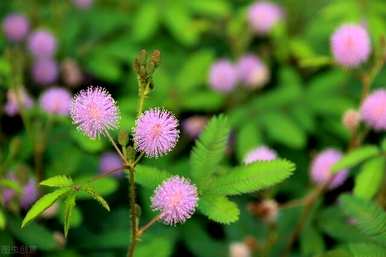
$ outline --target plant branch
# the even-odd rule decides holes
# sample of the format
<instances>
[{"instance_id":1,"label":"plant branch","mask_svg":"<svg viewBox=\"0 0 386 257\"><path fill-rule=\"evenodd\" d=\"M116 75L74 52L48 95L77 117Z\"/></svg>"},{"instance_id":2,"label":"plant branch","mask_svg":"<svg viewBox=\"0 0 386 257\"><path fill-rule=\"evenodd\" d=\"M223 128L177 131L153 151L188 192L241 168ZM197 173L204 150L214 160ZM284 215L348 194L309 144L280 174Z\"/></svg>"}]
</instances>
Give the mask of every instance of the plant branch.
<instances>
[{"instance_id":1,"label":"plant branch","mask_svg":"<svg viewBox=\"0 0 386 257\"><path fill-rule=\"evenodd\" d=\"M129 163L128 162L119 148L112 137L108 131L109 130L105 130L105 134L108 138L119 155L122 160L125 164L125 165L129 165Z\"/></svg>"},{"instance_id":2,"label":"plant branch","mask_svg":"<svg viewBox=\"0 0 386 257\"><path fill-rule=\"evenodd\" d=\"M162 215L158 215L153 218L146 224L140 229L137 232L137 236L138 238L149 228L154 224L160 220L161 216Z\"/></svg>"}]
</instances>

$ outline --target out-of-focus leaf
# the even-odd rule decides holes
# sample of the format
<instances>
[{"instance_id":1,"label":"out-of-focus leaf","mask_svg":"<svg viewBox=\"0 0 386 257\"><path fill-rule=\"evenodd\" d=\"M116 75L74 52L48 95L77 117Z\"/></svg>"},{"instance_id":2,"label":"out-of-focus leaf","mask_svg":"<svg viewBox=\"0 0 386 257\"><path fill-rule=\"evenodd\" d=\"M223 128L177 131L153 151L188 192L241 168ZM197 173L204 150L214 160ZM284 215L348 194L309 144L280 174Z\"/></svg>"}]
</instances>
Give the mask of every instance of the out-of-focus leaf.
<instances>
[{"instance_id":1,"label":"out-of-focus leaf","mask_svg":"<svg viewBox=\"0 0 386 257\"><path fill-rule=\"evenodd\" d=\"M134 20L132 25L133 29L132 33L134 40L141 42L150 38L157 31L159 23L159 15L160 15L158 7L156 3L152 2L148 2L141 5L139 9L135 14Z\"/></svg>"},{"instance_id":2,"label":"out-of-focus leaf","mask_svg":"<svg viewBox=\"0 0 386 257\"><path fill-rule=\"evenodd\" d=\"M209 92L195 92L191 93L180 103L184 109L187 109L193 111L214 111L219 110L222 105L224 101L225 97L217 93L208 91Z\"/></svg>"},{"instance_id":3,"label":"out-of-focus leaf","mask_svg":"<svg viewBox=\"0 0 386 257\"><path fill-rule=\"evenodd\" d=\"M379 157L377 158L371 159L365 162L361 168L360 173L355 177L354 195L358 197L371 200L370 199L374 197L380 188L382 184L383 179L385 171L385 161L384 157Z\"/></svg>"},{"instance_id":4,"label":"out-of-focus leaf","mask_svg":"<svg viewBox=\"0 0 386 257\"><path fill-rule=\"evenodd\" d=\"M20 193L22 190L19 184L15 181L10 179L2 178L0 180L0 185L3 187L8 188Z\"/></svg>"},{"instance_id":5,"label":"out-of-focus leaf","mask_svg":"<svg viewBox=\"0 0 386 257\"><path fill-rule=\"evenodd\" d=\"M363 234L367 236L370 240L386 247L386 214L382 208L371 202L367 200L348 195L342 195L339 199L340 203L340 207L343 212L349 217L354 219L354 226L358 228Z\"/></svg>"},{"instance_id":6,"label":"out-of-focus leaf","mask_svg":"<svg viewBox=\"0 0 386 257\"><path fill-rule=\"evenodd\" d=\"M199 15L209 15L215 17L223 17L229 14L230 12L230 7L228 3L228 2L221 0L213 0L209 1L203 0L196 0L194 1L189 1L187 2L190 8Z\"/></svg>"},{"instance_id":7,"label":"out-of-focus leaf","mask_svg":"<svg viewBox=\"0 0 386 257\"><path fill-rule=\"evenodd\" d=\"M268 135L273 139L292 148L301 148L305 145L306 141L306 136L303 130L299 128L297 124L287 116L279 112L272 113L268 113L261 117L263 124Z\"/></svg>"},{"instance_id":8,"label":"out-of-focus leaf","mask_svg":"<svg viewBox=\"0 0 386 257\"><path fill-rule=\"evenodd\" d=\"M247 153L251 150L259 145L262 141L262 137L261 132L258 126L252 122L248 122L241 127L239 132L238 132L236 141L237 147L237 152L239 160L242 161Z\"/></svg>"},{"instance_id":9,"label":"out-of-focus leaf","mask_svg":"<svg viewBox=\"0 0 386 257\"><path fill-rule=\"evenodd\" d=\"M157 168L147 166L143 165L137 165L135 174L136 180L137 183L151 190L153 190L164 181L168 179L168 178L172 176L169 172L157 169Z\"/></svg>"},{"instance_id":10,"label":"out-of-focus leaf","mask_svg":"<svg viewBox=\"0 0 386 257\"><path fill-rule=\"evenodd\" d=\"M86 67L88 70L90 72L100 79L105 80L110 82L114 82L118 80L120 78L121 74L121 68L119 63L114 59L110 56L107 56L103 54L94 54L88 58L88 61Z\"/></svg>"},{"instance_id":11,"label":"out-of-focus leaf","mask_svg":"<svg viewBox=\"0 0 386 257\"><path fill-rule=\"evenodd\" d=\"M338 162L333 165L332 170L333 172L337 172L339 171L347 168L351 168L364 161L379 154L379 150L376 146L368 145L367 146L363 146L352 151L343 156Z\"/></svg>"},{"instance_id":12,"label":"out-of-focus leaf","mask_svg":"<svg viewBox=\"0 0 386 257\"><path fill-rule=\"evenodd\" d=\"M80 147L88 152L93 153L95 153L101 151L105 145L103 140L93 140L86 136L84 134L77 130L73 130L71 134L72 138L78 143Z\"/></svg>"},{"instance_id":13,"label":"out-of-focus leaf","mask_svg":"<svg viewBox=\"0 0 386 257\"><path fill-rule=\"evenodd\" d=\"M116 191L118 184L116 178L111 178L107 177L105 178L96 180L91 182L92 187L95 189L96 193L97 193L103 196L106 196ZM90 199L91 197L90 195L84 192L79 192L78 197L80 199ZM88 180L91 178L84 178L79 181L82 181Z\"/></svg>"},{"instance_id":14,"label":"out-of-focus leaf","mask_svg":"<svg viewBox=\"0 0 386 257\"><path fill-rule=\"evenodd\" d=\"M65 194L72 190L70 189L72 188L61 188L45 195L35 202L33 206L31 208L27 213L23 221L21 226L23 227L29 223L53 204L61 197Z\"/></svg>"},{"instance_id":15,"label":"out-of-focus leaf","mask_svg":"<svg viewBox=\"0 0 386 257\"><path fill-rule=\"evenodd\" d=\"M0 207L0 230L3 230L5 228L6 222L6 217L2 209Z\"/></svg>"},{"instance_id":16,"label":"out-of-focus leaf","mask_svg":"<svg viewBox=\"0 0 386 257\"><path fill-rule=\"evenodd\" d=\"M325 247L324 241L322 236L319 231L315 228L309 225L305 227L301 235L300 242L302 253L305 256L313 256L321 253L324 251Z\"/></svg>"}]
</instances>

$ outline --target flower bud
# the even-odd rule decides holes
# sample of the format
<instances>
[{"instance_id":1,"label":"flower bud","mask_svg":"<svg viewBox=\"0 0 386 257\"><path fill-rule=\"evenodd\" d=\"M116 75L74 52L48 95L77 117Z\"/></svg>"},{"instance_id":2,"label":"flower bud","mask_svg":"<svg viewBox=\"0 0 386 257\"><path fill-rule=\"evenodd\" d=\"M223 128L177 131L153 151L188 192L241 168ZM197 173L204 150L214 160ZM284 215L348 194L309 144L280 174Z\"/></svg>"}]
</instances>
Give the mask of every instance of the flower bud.
<instances>
[{"instance_id":1,"label":"flower bud","mask_svg":"<svg viewBox=\"0 0 386 257\"><path fill-rule=\"evenodd\" d=\"M267 199L259 203L255 203L249 204L248 208L249 208L250 212L259 217L266 223L271 224L276 222L278 215L279 211L279 207L276 201L275 200Z\"/></svg>"},{"instance_id":2,"label":"flower bud","mask_svg":"<svg viewBox=\"0 0 386 257\"><path fill-rule=\"evenodd\" d=\"M240 242L232 242L229 247L230 257L250 257L252 256L251 252L249 248L246 243Z\"/></svg>"},{"instance_id":3,"label":"flower bud","mask_svg":"<svg viewBox=\"0 0 386 257\"><path fill-rule=\"evenodd\" d=\"M342 122L345 128L346 128L351 131L353 131L357 128L359 124L361 119L360 114L358 111L352 109L348 109L344 114L342 118Z\"/></svg>"}]
</instances>

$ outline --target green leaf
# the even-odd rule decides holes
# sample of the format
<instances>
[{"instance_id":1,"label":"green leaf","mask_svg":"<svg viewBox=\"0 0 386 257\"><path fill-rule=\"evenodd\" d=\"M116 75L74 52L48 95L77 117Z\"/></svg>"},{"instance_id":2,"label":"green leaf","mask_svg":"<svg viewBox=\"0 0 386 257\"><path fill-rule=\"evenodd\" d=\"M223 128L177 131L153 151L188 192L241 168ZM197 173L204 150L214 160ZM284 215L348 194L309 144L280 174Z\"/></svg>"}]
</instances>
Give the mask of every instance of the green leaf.
<instances>
[{"instance_id":1,"label":"green leaf","mask_svg":"<svg viewBox=\"0 0 386 257\"><path fill-rule=\"evenodd\" d=\"M209 177L215 172L218 165L221 161L224 155L225 150L228 140L229 133L230 129L228 121L224 116L220 115L220 116L212 118L209 122L207 126L201 134L194 147L192 151L190 160L191 162L191 174L193 181L199 185Z\"/></svg>"},{"instance_id":2,"label":"green leaf","mask_svg":"<svg viewBox=\"0 0 386 257\"><path fill-rule=\"evenodd\" d=\"M0 179L0 185L4 187L9 188L19 193L22 192L22 189L19 184L16 181L9 179L2 178L4 179Z\"/></svg>"},{"instance_id":3,"label":"green leaf","mask_svg":"<svg viewBox=\"0 0 386 257\"><path fill-rule=\"evenodd\" d=\"M133 39L140 42L149 39L157 30L159 23L158 19L160 15L158 7L154 2L147 3L141 4L139 10L136 11L133 23L132 30Z\"/></svg>"},{"instance_id":4,"label":"green leaf","mask_svg":"<svg viewBox=\"0 0 386 257\"><path fill-rule=\"evenodd\" d=\"M236 221L239 219L240 211L236 204L228 199L227 197L223 196L210 195L206 194L201 197L199 201L199 210L210 219L216 222L224 224L228 224Z\"/></svg>"},{"instance_id":5,"label":"green leaf","mask_svg":"<svg viewBox=\"0 0 386 257\"><path fill-rule=\"evenodd\" d=\"M351 168L371 157L373 157L379 154L379 149L375 146L370 145L366 146L363 146L352 151L343 156L338 162L333 165L332 170L333 172L337 172L344 169Z\"/></svg>"},{"instance_id":6,"label":"green leaf","mask_svg":"<svg viewBox=\"0 0 386 257\"><path fill-rule=\"evenodd\" d=\"M73 185L73 183L72 179L66 176L62 175L58 175L47 179L39 183L42 185L52 187L64 187Z\"/></svg>"},{"instance_id":7,"label":"green leaf","mask_svg":"<svg viewBox=\"0 0 386 257\"><path fill-rule=\"evenodd\" d=\"M64 231L65 237L67 237L70 226L71 217L73 210L76 205L76 195L77 194L73 193L69 195L64 202L64 211L65 215L64 222Z\"/></svg>"},{"instance_id":8,"label":"green leaf","mask_svg":"<svg viewBox=\"0 0 386 257\"><path fill-rule=\"evenodd\" d=\"M307 226L306 226L302 234L301 235L300 243L303 256L311 256L322 253L324 251L325 247L324 241L322 236L320 232L315 228L309 225Z\"/></svg>"},{"instance_id":9,"label":"green leaf","mask_svg":"<svg viewBox=\"0 0 386 257\"><path fill-rule=\"evenodd\" d=\"M199 85L207 81L207 74L210 66L213 61L214 57L213 51L206 49L195 52L192 56L190 56L187 60L181 69L176 79L177 85L185 92L187 92Z\"/></svg>"},{"instance_id":10,"label":"green leaf","mask_svg":"<svg viewBox=\"0 0 386 257\"><path fill-rule=\"evenodd\" d=\"M143 186L151 190L153 190L164 181L170 177L172 176L169 172L157 169L158 168L141 165L137 165L135 174L136 182L142 186Z\"/></svg>"},{"instance_id":11,"label":"green leaf","mask_svg":"<svg viewBox=\"0 0 386 257\"><path fill-rule=\"evenodd\" d=\"M381 145L381 147L382 151L386 152L386 137L382 140Z\"/></svg>"},{"instance_id":12,"label":"green leaf","mask_svg":"<svg viewBox=\"0 0 386 257\"><path fill-rule=\"evenodd\" d=\"M6 217L2 209L0 209L0 230L3 230L5 228L6 222Z\"/></svg>"},{"instance_id":13,"label":"green leaf","mask_svg":"<svg viewBox=\"0 0 386 257\"><path fill-rule=\"evenodd\" d=\"M386 248L383 247L378 245L367 243L352 243L343 246L337 249L329 251L326 253L320 256L321 257L386 257Z\"/></svg>"},{"instance_id":14,"label":"green leaf","mask_svg":"<svg viewBox=\"0 0 386 257\"><path fill-rule=\"evenodd\" d=\"M211 1L203 0L196 0L194 1L189 1L187 2L191 9L196 12L200 15L204 14L205 15L209 15L215 17L223 17L229 14L230 12L230 7L228 2L221 0L209 0Z\"/></svg>"},{"instance_id":15,"label":"green leaf","mask_svg":"<svg viewBox=\"0 0 386 257\"><path fill-rule=\"evenodd\" d=\"M242 127L241 127L239 132L237 135L237 140L236 142L237 146L237 150L238 158L241 162L243 160L245 156L248 152L262 143L262 137L261 132L258 126L252 122L248 122Z\"/></svg>"},{"instance_id":16,"label":"green leaf","mask_svg":"<svg viewBox=\"0 0 386 257\"><path fill-rule=\"evenodd\" d=\"M7 228L13 236L23 243L28 246L34 247L36 249L47 251L57 249L58 247L57 243L53 237L53 233L43 226L36 223L32 223L28 226L24 228L20 228L21 219L17 216L13 216L7 215Z\"/></svg>"},{"instance_id":17,"label":"green leaf","mask_svg":"<svg viewBox=\"0 0 386 257\"><path fill-rule=\"evenodd\" d=\"M56 201L65 194L69 192L72 188L60 188L62 189L58 189L55 191L47 194L42 197L37 201L35 203L27 213L22 223L22 228L34 219L48 208Z\"/></svg>"},{"instance_id":18,"label":"green leaf","mask_svg":"<svg viewBox=\"0 0 386 257\"><path fill-rule=\"evenodd\" d=\"M377 192L378 192L383 180L385 168L385 161L384 157L377 157L379 158L374 158L367 161L363 164L359 173L355 178L354 195L358 197L370 200L370 199L374 197Z\"/></svg>"},{"instance_id":19,"label":"green leaf","mask_svg":"<svg viewBox=\"0 0 386 257\"><path fill-rule=\"evenodd\" d=\"M90 182L91 177L86 177L81 179L77 182L82 183L90 183L94 189L99 195L106 196L116 191L118 187L118 182L116 178L108 177L96 180ZM80 192L77 196L78 199L90 199L90 195L84 192Z\"/></svg>"},{"instance_id":20,"label":"green leaf","mask_svg":"<svg viewBox=\"0 0 386 257\"><path fill-rule=\"evenodd\" d=\"M266 131L270 138L285 145L289 147L298 149L303 147L306 142L306 137L305 132L298 126L299 125L286 115L282 113L278 112L268 113L262 115L262 120L265 127Z\"/></svg>"},{"instance_id":21,"label":"green leaf","mask_svg":"<svg viewBox=\"0 0 386 257\"><path fill-rule=\"evenodd\" d=\"M82 186L81 189L82 190L88 194L94 199L100 203L102 207L103 207L108 211L110 211L110 208L108 204L103 198L103 197L98 194L92 187L88 186Z\"/></svg>"},{"instance_id":22,"label":"green leaf","mask_svg":"<svg viewBox=\"0 0 386 257\"><path fill-rule=\"evenodd\" d=\"M367 200L348 195L342 195L339 199L340 203L340 207L343 212L349 217L355 219L355 226L365 235L370 239L375 242L384 246L386 246L386 215L383 209L371 202Z\"/></svg>"},{"instance_id":23,"label":"green leaf","mask_svg":"<svg viewBox=\"0 0 386 257\"><path fill-rule=\"evenodd\" d=\"M229 173L214 179L211 183L209 183L207 188L202 189L205 193L223 195L235 195L252 192L275 185L290 176L295 169L295 165L293 163L286 160L274 160L272 161L259 161L246 165L237 167L230 171Z\"/></svg>"}]
</instances>

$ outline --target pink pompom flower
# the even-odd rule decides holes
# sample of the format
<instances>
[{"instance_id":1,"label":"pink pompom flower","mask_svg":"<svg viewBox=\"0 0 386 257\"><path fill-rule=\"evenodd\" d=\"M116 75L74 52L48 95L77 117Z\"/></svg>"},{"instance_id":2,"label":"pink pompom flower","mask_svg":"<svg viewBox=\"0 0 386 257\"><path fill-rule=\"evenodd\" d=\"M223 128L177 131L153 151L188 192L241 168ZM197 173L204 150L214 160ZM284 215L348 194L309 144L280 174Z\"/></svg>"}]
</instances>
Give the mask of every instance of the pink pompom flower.
<instances>
[{"instance_id":1,"label":"pink pompom flower","mask_svg":"<svg viewBox=\"0 0 386 257\"><path fill-rule=\"evenodd\" d=\"M55 53L57 45L55 37L49 32L44 30L38 30L31 34L28 40L28 46L31 53L34 57L39 58L51 58Z\"/></svg>"},{"instance_id":2,"label":"pink pompom flower","mask_svg":"<svg viewBox=\"0 0 386 257\"><path fill-rule=\"evenodd\" d=\"M337 29L333 34L331 38L331 50L335 59L336 63L348 68L354 68L367 61L371 52L371 45L370 38L367 31L364 27L360 25L350 24L344 24Z\"/></svg>"},{"instance_id":3,"label":"pink pompom flower","mask_svg":"<svg viewBox=\"0 0 386 257\"><path fill-rule=\"evenodd\" d=\"M31 178L30 178L26 185L23 188L22 194L20 200L20 205L23 209L27 209L38 199L39 195L37 184L35 179Z\"/></svg>"},{"instance_id":4,"label":"pink pompom flower","mask_svg":"<svg viewBox=\"0 0 386 257\"><path fill-rule=\"evenodd\" d=\"M249 54L240 58L237 64L238 77L242 84L248 88L252 89L259 88L263 87L267 82L269 78L269 71L266 65L257 57L253 55Z\"/></svg>"},{"instance_id":5,"label":"pink pompom flower","mask_svg":"<svg viewBox=\"0 0 386 257\"><path fill-rule=\"evenodd\" d=\"M186 179L182 177L178 176L174 176L165 181L160 185L156 189L151 199L152 205L153 210L160 211L160 217L163 222L168 225L174 225L178 223L183 223L193 215L197 206L198 200L198 192L196 186L192 184Z\"/></svg>"},{"instance_id":6,"label":"pink pompom flower","mask_svg":"<svg viewBox=\"0 0 386 257\"><path fill-rule=\"evenodd\" d=\"M220 60L213 64L210 70L209 79L209 83L212 89L219 92L226 93L231 91L236 87L237 83L237 71L233 64L229 61L225 59L220 59Z\"/></svg>"},{"instance_id":7,"label":"pink pompom flower","mask_svg":"<svg viewBox=\"0 0 386 257\"><path fill-rule=\"evenodd\" d=\"M342 156L341 152L332 148L330 148L323 151L316 156L313 160L311 166L311 178L314 183L318 185L321 185L329 181L333 175L331 169L334 164L340 160ZM342 170L337 172L332 180L329 185L329 189L333 189L338 187L344 183L348 175L348 170Z\"/></svg>"},{"instance_id":8,"label":"pink pompom flower","mask_svg":"<svg viewBox=\"0 0 386 257\"><path fill-rule=\"evenodd\" d=\"M250 25L255 32L259 34L263 34L267 33L272 30L272 29L278 22L282 20L283 16L283 12L279 6L273 3L266 1L258 1L251 6L248 11L248 20Z\"/></svg>"},{"instance_id":9,"label":"pink pompom flower","mask_svg":"<svg viewBox=\"0 0 386 257\"><path fill-rule=\"evenodd\" d=\"M106 152L104 153L103 153L100 159L99 165L99 169L102 174L105 174L109 172L116 171L114 174L118 174L118 172L123 170L123 167L124 165L119 155L114 152Z\"/></svg>"},{"instance_id":10,"label":"pink pompom flower","mask_svg":"<svg viewBox=\"0 0 386 257\"><path fill-rule=\"evenodd\" d=\"M273 150L266 146L260 146L248 152L245 157L243 162L245 163L243 164L249 164L258 161L268 161L275 160L277 157L277 153Z\"/></svg>"},{"instance_id":11,"label":"pink pompom flower","mask_svg":"<svg viewBox=\"0 0 386 257\"><path fill-rule=\"evenodd\" d=\"M386 89L378 89L373 92L368 96L367 96L362 105L360 111L362 119L367 125L377 131L386 131Z\"/></svg>"},{"instance_id":12,"label":"pink pompom flower","mask_svg":"<svg viewBox=\"0 0 386 257\"><path fill-rule=\"evenodd\" d=\"M14 13L7 16L6 17L3 21L2 26L3 31L8 40L12 41L13 42L19 42L23 40L27 35L29 30L29 23L26 17L22 15Z\"/></svg>"},{"instance_id":13,"label":"pink pompom flower","mask_svg":"<svg viewBox=\"0 0 386 257\"><path fill-rule=\"evenodd\" d=\"M142 152L148 157L158 157L164 155L172 150L175 146L179 138L178 121L173 114L165 110L157 108L153 108L146 111L137 119L135 127L133 132L134 136L134 140L137 151Z\"/></svg>"},{"instance_id":14,"label":"pink pompom flower","mask_svg":"<svg viewBox=\"0 0 386 257\"><path fill-rule=\"evenodd\" d=\"M44 85L48 85L53 83L57 80L58 76L58 66L56 62L54 60L50 59L42 58L43 59L39 59L33 64L32 71L32 76L34 80L37 84Z\"/></svg>"},{"instance_id":15,"label":"pink pompom flower","mask_svg":"<svg viewBox=\"0 0 386 257\"><path fill-rule=\"evenodd\" d=\"M73 99L70 113L74 124L86 135L93 139L94 139L104 133L108 130L117 127L119 118L119 110L114 99L112 97L106 90L100 87L91 87L80 91Z\"/></svg>"},{"instance_id":16,"label":"pink pompom flower","mask_svg":"<svg viewBox=\"0 0 386 257\"><path fill-rule=\"evenodd\" d=\"M14 116L19 113L19 109L20 105L24 108L26 109L30 109L33 105L33 100L31 97L24 89L17 91L10 89L7 93L7 101L4 108L5 113L9 116Z\"/></svg>"},{"instance_id":17,"label":"pink pompom flower","mask_svg":"<svg viewBox=\"0 0 386 257\"><path fill-rule=\"evenodd\" d=\"M48 113L52 114L56 114L65 116L69 115L72 98L71 93L67 90L63 88L55 87L48 89L44 92L43 93L40 98L40 105L43 110Z\"/></svg>"}]
</instances>

